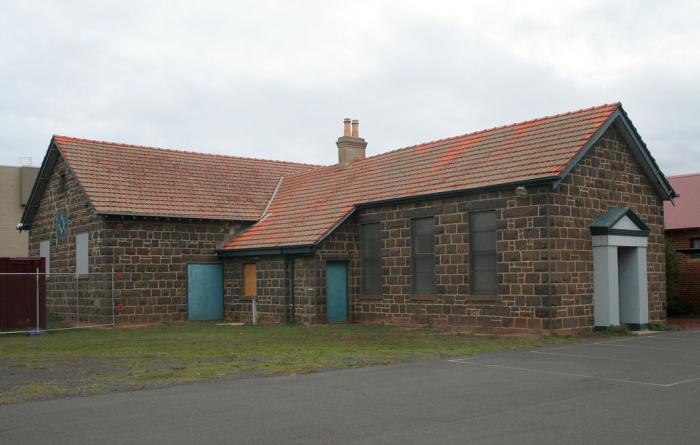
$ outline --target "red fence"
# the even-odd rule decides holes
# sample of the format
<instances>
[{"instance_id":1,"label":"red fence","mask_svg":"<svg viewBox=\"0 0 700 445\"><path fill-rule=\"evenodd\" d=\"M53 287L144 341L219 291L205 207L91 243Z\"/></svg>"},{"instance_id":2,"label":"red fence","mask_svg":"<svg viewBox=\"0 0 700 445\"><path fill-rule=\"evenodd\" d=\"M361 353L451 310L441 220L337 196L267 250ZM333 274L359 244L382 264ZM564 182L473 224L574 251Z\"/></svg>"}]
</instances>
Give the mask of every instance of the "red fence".
<instances>
[{"instance_id":1,"label":"red fence","mask_svg":"<svg viewBox=\"0 0 700 445\"><path fill-rule=\"evenodd\" d=\"M0 257L0 330L46 329L46 323L46 287L45 258L14 258Z\"/></svg>"}]
</instances>

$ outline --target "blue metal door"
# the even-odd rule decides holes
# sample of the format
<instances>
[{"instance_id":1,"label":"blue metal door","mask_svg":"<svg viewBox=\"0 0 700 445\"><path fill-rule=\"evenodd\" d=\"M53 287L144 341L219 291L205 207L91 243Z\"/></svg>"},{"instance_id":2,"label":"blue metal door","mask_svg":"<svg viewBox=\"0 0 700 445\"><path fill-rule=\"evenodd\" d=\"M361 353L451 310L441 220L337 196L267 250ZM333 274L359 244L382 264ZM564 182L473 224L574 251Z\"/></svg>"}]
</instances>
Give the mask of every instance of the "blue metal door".
<instances>
[{"instance_id":1,"label":"blue metal door","mask_svg":"<svg viewBox=\"0 0 700 445\"><path fill-rule=\"evenodd\" d=\"M223 264L188 264L188 320L222 320L224 315L223 292Z\"/></svg>"},{"instance_id":2,"label":"blue metal door","mask_svg":"<svg viewBox=\"0 0 700 445\"><path fill-rule=\"evenodd\" d=\"M326 291L327 303L327 316L328 322L344 322L348 320L347 283L347 266L345 262L327 262L326 267L326 281L327 287Z\"/></svg>"}]
</instances>

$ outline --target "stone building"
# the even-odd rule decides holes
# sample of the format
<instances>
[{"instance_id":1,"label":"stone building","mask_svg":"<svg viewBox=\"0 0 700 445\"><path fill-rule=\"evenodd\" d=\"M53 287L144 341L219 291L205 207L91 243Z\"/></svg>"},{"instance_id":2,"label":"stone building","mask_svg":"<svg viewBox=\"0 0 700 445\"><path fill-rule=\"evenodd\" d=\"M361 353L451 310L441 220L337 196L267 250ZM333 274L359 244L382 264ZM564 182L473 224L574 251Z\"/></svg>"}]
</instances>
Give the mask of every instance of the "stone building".
<instances>
[{"instance_id":1,"label":"stone building","mask_svg":"<svg viewBox=\"0 0 700 445\"><path fill-rule=\"evenodd\" d=\"M665 222L666 236L679 254L679 274L678 279L679 303L686 307L695 314L700 314L700 173L667 177L679 196L673 204L669 202L665 204Z\"/></svg>"},{"instance_id":2,"label":"stone building","mask_svg":"<svg viewBox=\"0 0 700 445\"><path fill-rule=\"evenodd\" d=\"M315 168L308 165L169 150L53 136L20 224L20 229L29 231L29 249L31 256L46 256L47 268L53 273L69 273L75 276L49 276L47 280L47 310L65 318L73 318L78 311L83 321L110 321L112 312L111 301L101 290L110 284L113 269L117 322L176 321L210 317L211 313L194 298L188 298L188 273L195 275L204 264L219 263L214 251L238 231L253 223L264 209L281 176L294 174ZM80 296L80 309L73 309L75 294ZM223 318L223 308L218 311Z\"/></svg>"},{"instance_id":3,"label":"stone building","mask_svg":"<svg viewBox=\"0 0 700 445\"><path fill-rule=\"evenodd\" d=\"M30 231L30 251L38 253L42 242L51 244L50 263L65 270L77 267L76 236L86 239L91 269L116 268L121 321L221 318L268 323L300 322L317 323L345 321L465 327L483 330L575 332L625 323L637 328L665 320L663 203L676 195L619 103L572 112L412 146L365 158L366 142L359 135L358 121L345 120L343 136L337 140L338 164L324 167L159 150L54 136L21 224ZM67 221L67 231L59 235L61 217Z\"/></svg>"}]
</instances>

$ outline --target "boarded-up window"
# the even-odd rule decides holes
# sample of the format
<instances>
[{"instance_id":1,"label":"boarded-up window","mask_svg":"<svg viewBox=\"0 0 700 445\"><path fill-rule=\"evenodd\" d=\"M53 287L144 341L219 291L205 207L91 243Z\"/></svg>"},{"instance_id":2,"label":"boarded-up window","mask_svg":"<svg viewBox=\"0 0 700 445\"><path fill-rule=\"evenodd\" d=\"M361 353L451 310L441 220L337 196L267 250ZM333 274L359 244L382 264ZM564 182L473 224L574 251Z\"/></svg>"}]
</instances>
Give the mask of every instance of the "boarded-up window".
<instances>
[{"instance_id":1,"label":"boarded-up window","mask_svg":"<svg viewBox=\"0 0 700 445\"><path fill-rule=\"evenodd\" d=\"M257 294L257 285L256 264L252 263L243 265L244 294L244 296L249 297L255 297Z\"/></svg>"},{"instance_id":2,"label":"boarded-up window","mask_svg":"<svg viewBox=\"0 0 700 445\"><path fill-rule=\"evenodd\" d=\"M85 232L76 235L76 274L89 274L89 233Z\"/></svg>"},{"instance_id":3,"label":"boarded-up window","mask_svg":"<svg viewBox=\"0 0 700 445\"><path fill-rule=\"evenodd\" d=\"M435 257L434 234L434 217L414 219L411 222L412 262L412 270L413 294L435 294Z\"/></svg>"},{"instance_id":4,"label":"boarded-up window","mask_svg":"<svg viewBox=\"0 0 700 445\"><path fill-rule=\"evenodd\" d=\"M39 249L39 256L45 258L45 271L47 274L50 273L50 240L45 240L40 242Z\"/></svg>"},{"instance_id":5,"label":"boarded-up window","mask_svg":"<svg viewBox=\"0 0 700 445\"><path fill-rule=\"evenodd\" d=\"M372 223L361 225L361 257L362 279L362 293L365 295L382 295L381 270L380 223Z\"/></svg>"},{"instance_id":6,"label":"boarded-up window","mask_svg":"<svg viewBox=\"0 0 700 445\"><path fill-rule=\"evenodd\" d=\"M495 211L473 212L470 216L471 240L470 244L471 248L471 275L470 279L471 283L472 293L479 294L496 294L497 290L497 266L496 243L496 215Z\"/></svg>"}]
</instances>

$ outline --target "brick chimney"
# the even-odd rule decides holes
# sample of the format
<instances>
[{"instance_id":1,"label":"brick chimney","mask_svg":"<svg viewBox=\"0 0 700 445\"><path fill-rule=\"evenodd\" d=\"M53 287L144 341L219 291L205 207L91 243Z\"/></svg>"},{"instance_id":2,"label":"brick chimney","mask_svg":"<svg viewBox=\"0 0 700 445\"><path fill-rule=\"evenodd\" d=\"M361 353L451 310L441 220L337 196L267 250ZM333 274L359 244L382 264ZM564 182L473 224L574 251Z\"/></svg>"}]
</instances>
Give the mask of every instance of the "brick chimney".
<instances>
[{"instance_id":1,"label":"brick chimney","mask_svg":"<svg viewBox=\"0 0 700 445\"><path fill-rule=\"evenodd\" d=\"M361 159L365 157L365 151L367 144L365 140L359 137L359 124L358 120L352 120L348 118L345 118L343 128L343 136L339 137L336 143L338 150L338 164L341 169L345 169L357 159Z\"/></svg>"}]
</instances>

